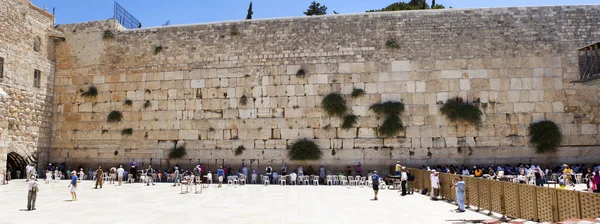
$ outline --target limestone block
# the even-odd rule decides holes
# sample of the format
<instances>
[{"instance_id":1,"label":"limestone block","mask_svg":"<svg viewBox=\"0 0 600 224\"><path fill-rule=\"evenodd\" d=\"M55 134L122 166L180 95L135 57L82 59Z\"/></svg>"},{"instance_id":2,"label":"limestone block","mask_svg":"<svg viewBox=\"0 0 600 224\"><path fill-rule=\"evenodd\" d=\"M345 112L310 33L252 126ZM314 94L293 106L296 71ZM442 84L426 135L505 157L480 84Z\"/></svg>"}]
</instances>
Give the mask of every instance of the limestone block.
<instances>
[{"instance_id":1,"label":"limestone block","mask_svg":"<svg viewBox=\"0 0 600 224\"><path fill-rule=\"evenodd\" d=\"M380 73L379 72L377 81L382 82L386 82L391 80L391 76L390 73Z\"/></svg>"},{"instance_id":2,"label":"limestone block","mask_svg":"<svg viewBox=\"0 0 600 224\"><path fill-rule=\"evenodd\" d=\"M552 105L552 112L556 113L560 113L564 112L564 103L562 102L553 102Z\"/></svg>"},{"instance_id":3,"label":"limestone block","mask_svg":"<svg viewBox=\"0 0 600 224\"><path fill-rule=\"evenodd\" d=\"M402 100L402 95L400 94L381 94L381 101L384 102L390 101L397 102L401 102Z\"/></svg>"},{"instance_id":4,"label":"limestone block","mask_svg":"<svg viewBox=\"0 0 600 224\"><path fill-rule=\"evenodd\" d=\"M358 137L361 138L376 138L377 136L377 134L373 128L358 128ZM353 129L348 129L351 130Z\"/></svg>"},{"instance_id":5,"label":"limestone block","mask_svg":"<svg viewBox=\"0 0 600 224\"><path fill-rule=\"evenodd\" d=\"M188 139L192 140L194 139L198 139L199 131L197 130L179 130L179 139L184 140Z\"/></svg>"},{"instance_id":6,"label":"limestone block","mask_svg":"<svg viewBox=\"0 0 600 224\"><path fill-rule=\"evenodd\" d=\"M367 94L371 94L378 93L378 87L377 83L366 83L365 86L365 91Z\"/></svg>"},{"instance_id":7,"label":"limestone block","mask_svg":"<svg viewBox=\"0 0 600 224\"><path fill-rule=\"evenodd\" d=\"M531 78L522 78L521 85L522 83L522 89L526 89L527 90L533 89L533 79Z\"/></svg>"},{"instance_id":8,"label":"limestone block","mask_svg":"<svg viewBox=\"0 0 600 224\"><path fill-rule=\"evenodd\" d=\"M80 104L78 108L78 112L82 113L87 112L91 112L93 111L93 107L92 103L82 103L84 104Z\"/></svg>"},{"instance_id":9,"label":"limestone block","mask_svg":"<svg viewBox=\"0 0 600 224\"><path fill-rule=\"evenodd\" d=\"M518 90L522 89L522 79L520 78L511 78L510 81L510 88L513 90Z\"/></svg>"},{"instance_id":10,"label":"limestone block","mask_svg":"<svg viewBox=\"0 0 600 224\"><path fill-rule=\"evenodd\" d=\"M410 73L406 71L398 71L390 73L389 72L389 77L390 81L406 81L410 80Z\"/></svg>"},{"instance_id":11,"label":"limestone block","mask_svg":"<svg viewBox=\"0 0 600 224\"><path fill-rule=\"evenodd\" d=\"M519 102L520 100L520 95L521 97L520 91L509 91L508 94L508 102Z\"/></svg>"},{"instance_id":12,"label":"limestone block","mask_svg":"<svg viewBox=\"0 0 600 224\"><path fill-rule=\"evenodd\" d=\"M281 138L284 139L291 139L293 140L300 139L304 138L311 139L314 137L313 129L309 128L282 128L280 132L281 134Z\"/></svg>"},{"instance_id":13,"label":"limestone block","mask_svg":"<svg viewBox=\"0 0 600 224\"><path fill-rule=\"evenodd\" d=\"M252 108L250 109L239 109L239 117L243 119L253 118L257 118L256 112L257 114L257 109Z\"/></svg>"},{"instance_id":14,"label":"limestone block","mask_svg":"<svg viewBox=\"0 0 600 224\"><path fill-rule=\"evenodd\" d=\"M338 68L337 66L330 64L317 64L316 67L316 73L318 74L329 73L333 73L337 72Z\"/></svg>"},{"instance_id":15,"label":"limestone block","mask_svg":"<svg viewBox=\"0 0 600 224\"><path fill-rule=\"evenodd\" d=\"M365 63L351 63L351 72L354 73L364 73L365 71Z\"/></svg>"},{"instance_id":16,"label":"limestone block","mask_svg":"<svg viewBox=\"0 0 600 224\"><path fill-rule=\"evenodd\" d=\"M354 143L354 139L350 139L344 138L346 139L342 139L342 148L349 149L353 149L355 147Z\"/></svg>"},{"instance_id":17,"label":"limestone block","mask_svg":"<svg viewBox=\"0 0 600 224\"><path fill-rule=\"evenodd\" d=\"M415 92L426 92L426 82L422 81L415 81Z\"/></svg>"},{"instance_id":18,"label":"limestone block","mask_svg":"<svg viewBox=\"0 0 600 224\"><path fill-rule=\"evenodd\" d=\"M466 71L468 75L469 78L488 78L487 70L482 69L480 70L468 70Z\"/></svg>"},{"instance_id":19,"label":"limestone block","mask_svg":"<svg viewBox=\"0 0 600 224\"><path fill-rule=\"evenodd\" d=\"M456 147L458 146L457 137L445 137L445 141L446 147Z\"/></svg>"},{"instance_id":20,"label":"limestone block","mask_svg":"<svg viewBox=\"0 0 600 224\"><path fill-rule=\"evenodd\" d=\"M352 73L352 68L351 63L340 63L338 69L338 73Z\"/></svg>"},{"instance_id":21,"label":"limestone block","mask_svg":"<svg viewBox=\"0 0 600 224\"><path fill-rule=\"evenodd\" d=\"M367 106L352 106L352 113L357 116L367 116L367 110L368 110Z\"/></svg>"},{"instance_id":22,"label":"limestone block","mask_svg":"<svg viewBox=\"0 0 600 224\"><path fill-rule=\"evenodd\" d=\"M93 76L93 81L91 81L95 84L98 84L106 82L105 81L105 77L103 76Z\"/></svg>"},{"instance_id":23,"label":"limestone block","mask_svg":"<svg viewBox=\"0 0 600 224\"><path fill-rule=\"evenodd\" d=\"M403 60L401 61L392 61L391 66L391 71L394 72L399 72L410 71L411 69L410 65L410 61L408 60Z\"/></svg>"},{"instance_id":24,"label":"limestone block","mask_svg":"<svg viewBox=\"0 0 600 224\"><path fill-rule=\"evenodd\" d=\"M598 126L593 124L581 124L581 134L586 135L596 135L598 132Z\"/></svg>"},{"instance_id":25,"label":"limestone block","mask_svg":"<svg viewBox=\"0 0 600 224\"><path fill-rule=\"evenodd\" d=\"M540 113L549 113L553 112L552 103L550 102L537 102L539 103L535 103L535 107L534 111Z\"/></svg>"},{"instance_id":26,"label":"limestone block","mask_svg":"<svg viewBox=\"0 0 600 224\"><path fill-rule=\"evenodd\" d=\"M471 89L470 82L470 80L468 79L460 79L460 90L466 91Z\"/></svg>"},{"instance_id":27,"label":"limestone block","mask_svg":"<svg viewBox=\"0 0 600 224\"><path fill-rule=\"evenodd\" d=\"M384 147L390 148L390 150L399 150L399 148L408 148L413 147L410 138L394 138L390 139L384 139Z\"/></svg>"},{"instance_id":28,"label":"limestone block","mask_svg":"<svg viewBox=\"0 0 600 224\"><path fill-rule=\"evenodd\" d=\"M459 70L442 70L440 76L443 79L458 79L463 77L463 72Z\"/></svg>"},{"instance_id":29,"label":"limestone block","mask_svg":"<svg viewBox=\"0 0 600 224\"><path fill-rule=\"evenodd\" d=\"M193 79L195 80L191 80L191 88L204 88L206 87L205 83L205 79Z\"/></svg>"},{"instance_id":30,"label":"limestone block","mask_svg":"<svg viewBox=\"0 0 600 224\"><path fill-rule=\"evenodd\" d=\"M437 102L441 102L443 103L447 101L449 97L448 92L438 92L436 95L436 100Z\"/></svg>"},{"instance_id":31,"label":"limestone block","mask_svg":"<svg viewBox=\"0 0 600 224\"><path fill-rule=\"evenodd\" d=\"M184 78L184 71L173 71L169 72L164 72L165 80L180 80Z\"/></svg>"},{"instance_id":32,"label":"limestone block","mask_svg":"<svg viewBox=\"0 0 600 224\"><path fill-rule=\"evenodd\" d=\"M442 137L433 137L432 140L432 147L437 148L444 148L446 147L445 143L445 139Z\"/></svg>"},{"instance_id":33,"label":"limestone block","mask_svg":"<svg viewBox=\"0 0 600 224\"><path fill-rule=\"evenodd\" d=\"M420 137L420 127L405 127L406 133L406 137L409 138Z\"/></svg>"},{"instance_id":34,"label":"limestone block","mask_svg":"<svg viewBox=\"0 0 600 224\"><path fill-rule=\"evenodd\" d=\"M380 148L383 144L383 139L382 139L376 138L378 139L355 139L354 144L354 148Z\"/></svg>"}]
</instances>

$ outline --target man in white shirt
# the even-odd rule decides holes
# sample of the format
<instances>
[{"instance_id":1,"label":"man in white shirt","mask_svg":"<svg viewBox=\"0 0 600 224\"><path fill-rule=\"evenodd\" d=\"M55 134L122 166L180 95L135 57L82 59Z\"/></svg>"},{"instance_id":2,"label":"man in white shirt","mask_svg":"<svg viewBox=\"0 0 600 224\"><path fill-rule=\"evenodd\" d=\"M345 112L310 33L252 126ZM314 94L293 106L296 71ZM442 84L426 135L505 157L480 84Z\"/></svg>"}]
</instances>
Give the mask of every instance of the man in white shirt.
<instances>
[{"instance_id":1,"label":"man in white shirt","mask_svg":"<svg viewBox=\"0 0 600 224\"><path fill-rule=\"evenodd\" d=\"M290 175L290 184L294 183L295 184L296 184L297 178L297 174L294 172L293 171Z\"/></svg>"},{"instance_id":2,"label":"man in white shirt","mask_svg":"<svg viewBox=\"0 0 600 224\"><path fill-rule=\"evenodd\" d=\"M119 165L119 167L117 171L118 177L118 183L120 187L122 184L123 177L124 173L124 168L123 170L122 165Z\"/></svg>"},{"instance_id":3,"label":"man in white shirt","mask_svg":"<svg viewBox=\"0 0 600 224\"><path fill-rule=\"evenodd\" d=\"M440 189L439 174L438 172L434 172L431 176L431 189L432 187L431 195L431 199L434 200L438 200L439 191Z\"/></svg>"},{"instance_id":4,"label":"man in white shirt","mask_svg":"<svg viewBox=\"0 0 600 224\"><path fill-rule=\"evenodd\" d=\"M30 175L31 177L31 168L32 168L30 164L29 163L26 167L26 182L30 181L29 180Z\"/></svg>"},{"instance_id":5,"label":"man in white shirt","mask_svg":"<svg viewBox=\"0 0 600 224\"><path fill-rule=\"evenodd\" d=\"M406 172L406 168L404 167L402 167L401 178L401 186L402 192L401 196L406 196L406 185L408 178L408 176Z\"/></svg>"},{"instance_id":6,"label":"man in white shirt","mask_svg":"<svg viewBox=\"0 0 600 224\"><path fill-rule=\"evenodd\" d=\"M34 175L30 176L30 180L27 184L28 188L28 196L27 209L28 211L32 210L36 210L35 206L35 202L37 197L37 189L39 185L39 184L36 179Z\"/></svg>"}]
</instances>

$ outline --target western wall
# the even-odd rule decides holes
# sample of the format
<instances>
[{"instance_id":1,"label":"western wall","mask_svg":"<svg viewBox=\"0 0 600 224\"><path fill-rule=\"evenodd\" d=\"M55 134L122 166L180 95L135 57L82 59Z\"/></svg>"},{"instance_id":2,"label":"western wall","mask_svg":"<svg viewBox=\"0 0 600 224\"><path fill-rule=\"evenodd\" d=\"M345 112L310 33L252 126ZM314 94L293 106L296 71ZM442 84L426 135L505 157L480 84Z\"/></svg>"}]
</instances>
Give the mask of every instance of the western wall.
<instances>
[{"instance_id":1,"label":"western wall","mask_svg":"<svg viewBox=\"0 0 600 224\"><path fill-rule=\"evenodd\" d=\"M270 163L277 167L284 163L293 168L299 165L316 167L323 165L334 171L359 162L367 169L383 169L398 160L409 166L438 164L561 163L597 163L600 158L598 128L599 91L597 86L573 82L580 78L577 50L600 40L600 5L588 6L571 6L433 10L236 21L159 27L125 30L115 19L57 26L52 31L60 32L65 41L55 41L55 74L52 109L51 147L48 154L39 153L52 163L65 163L70 167L125 164L131 161L164 169L176 164L188 168L201 162L214 171L219 164L238 167L243 163L255 169ZM564 136L563 144L556 153L539 154L528 144L527 129L531 123L547 119L558 123ZM480 128L448 121L439 111L445 100L458 96L477 105L485 114ZM401 118L406 129L393 138L383 138L376 131L384 120L368 108L372 105L389 101L402 101L407 107ZM342 129L340 119L326 114L320 106L322 98L329 93L344 93L351 113L358 116L358 123L349 130ZM304 138L315 141L323 152L322 160L309 162L290 161L287 154L289 145ZM184 145L188 154L181 160L168 160L167 153L174 147ZM119 122L106 122L110 111L120 111L124 118ZM93 98L80 96L91 87L97 88L99 94ZM349 96L354 88L363 89L366 94L355 99ZM399 44L399 50L385 47L389 39ZM233 153L240 145L246 149L240 156ZM104 37L109 30L115 37ZM302 68L306 75L296 75ZM131 128L131 135L121 133Z\"/></svg>"}]
</instances>

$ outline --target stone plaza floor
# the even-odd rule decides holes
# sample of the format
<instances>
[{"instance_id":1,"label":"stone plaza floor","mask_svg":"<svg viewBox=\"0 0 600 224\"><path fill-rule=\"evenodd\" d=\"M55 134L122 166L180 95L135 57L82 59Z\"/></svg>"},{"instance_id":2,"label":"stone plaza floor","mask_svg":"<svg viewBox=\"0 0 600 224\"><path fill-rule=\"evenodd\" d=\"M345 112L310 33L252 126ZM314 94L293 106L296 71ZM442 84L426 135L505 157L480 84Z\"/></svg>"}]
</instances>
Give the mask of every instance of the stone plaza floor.
<instances>
[{"instance_id":1,"label":"stone plaza floor","mask_svg":"<svg viewBox=\"0 0 600 224\"><path fill-rule=\"evenodd\" d=\"M451 212L457 205L439 201L432 201L428 198L418 194L402 197L394 190L379 190L379 201L372 201L374 191L367 187L319 186L285 186L271 185L266 187L261 185L225 186L219 188L213 183L200 194L180 194L180 187L172 187L172 184L158 183L154 186L147 186L140 183L117 185L104 184L103 189L93 189L94 181L83 181L77 189L78 198L77 202L71 202L67 179L56 183L45 184L42 180L36 203L36 211L26 211L27 188L24 180L12 180L9 185L0 185L0 223L160 223L337 223L453 223L446 220L471 219L487 220L491 217L469 210L464 213Z\"/></svg>"}]
</instances>

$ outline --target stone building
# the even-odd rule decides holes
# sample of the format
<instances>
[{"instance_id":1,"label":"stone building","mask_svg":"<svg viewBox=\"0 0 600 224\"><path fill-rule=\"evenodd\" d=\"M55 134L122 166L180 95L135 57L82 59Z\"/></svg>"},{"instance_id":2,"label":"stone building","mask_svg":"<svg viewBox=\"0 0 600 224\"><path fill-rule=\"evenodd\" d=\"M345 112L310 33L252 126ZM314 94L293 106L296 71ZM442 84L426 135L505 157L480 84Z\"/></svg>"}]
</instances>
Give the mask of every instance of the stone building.
<instances>
[{"instance_id":1,"label":"stone building","mask_svg":"<svg viewBox=\"0 0 600 224\"><path fill-rule=\"evenodd\" d=\"M164 169L175 164L188 168L201 162L213 170L219 165L262 167L267 164L316 167L323 165L336 171L359 162L367 169L387 169L387 165L399 160L408 165L441 164L542 163L596 163L600 158L598 129L599 87L575 82L580 77L578 49L600 40L600 6L557 6L508 8L431 10L234 21L125 30L116 20L60 25L49 31L66 39L53 42L55 46L42 61L48 65L47 77L56 76L46 83L48 94L34 103L40 116L35 144L30 150L39 152L38 160L86 166L124 164L131 161ZM563 143L556 153L539 154L528 144L527 129L530 123L550 119L559 125L564 135ZM443 102L452 97L460 97L477 105L485 114L480 128L450 122L438 112ZM393 138L382 138L376 131L384 120L368 109L372 104L400 100L406 107L402 120L406 129ZM344 94L351 113L358 116L358 123L349 130L342 129L340 118L327 115L320 106L322 98L329 93ZM311 162L288 161L288 145L303 138L314 140L323 151L323 159ZM169 160L167 154L175 146L185 146L188 155L179 160ZM121 112L123 118L118 122L107 122L107 116L113 111ZM349 96L353 89L364 89L365 95L354 99ZM33 99L12 92L11 102ZM52 131L47 130L42 118L52 115ZM1 149L8 152L17 151L9 140ZM246 149L240 156L233 153L240 145ZM81 96L92 89L98 89L95 96ZM39 94L29 85L26 93ZM396 43L398 48L386 47L388 42ZM19 56L39 56L32 51ZM50 35L45 34L42 42L50 42ZM19 47L30 50L24 41ZM10 125L3 119L0 128ZM24 68L23 77L31 76ZM22 2L8 1L23 6Z\"/></svg>"},{"instance_id":2,"label":"stone building","mask_svg":"<svg viewBox=\"0 0 600 224\"><path fill-rule=\"evenodd\" d=\"M0 73L0 173L5 173L7 166L13 169L13 175L17 175L14 169L24 169L27 162L36 162L47 163L51 139L51 126L54 84L55 65L54 54L54 40L56 36L53 30L54 19L52 15L24 0L11 0L7 1L0 1L0 9L2 13L0 23Z\"/></svg>"}]
</instances>

